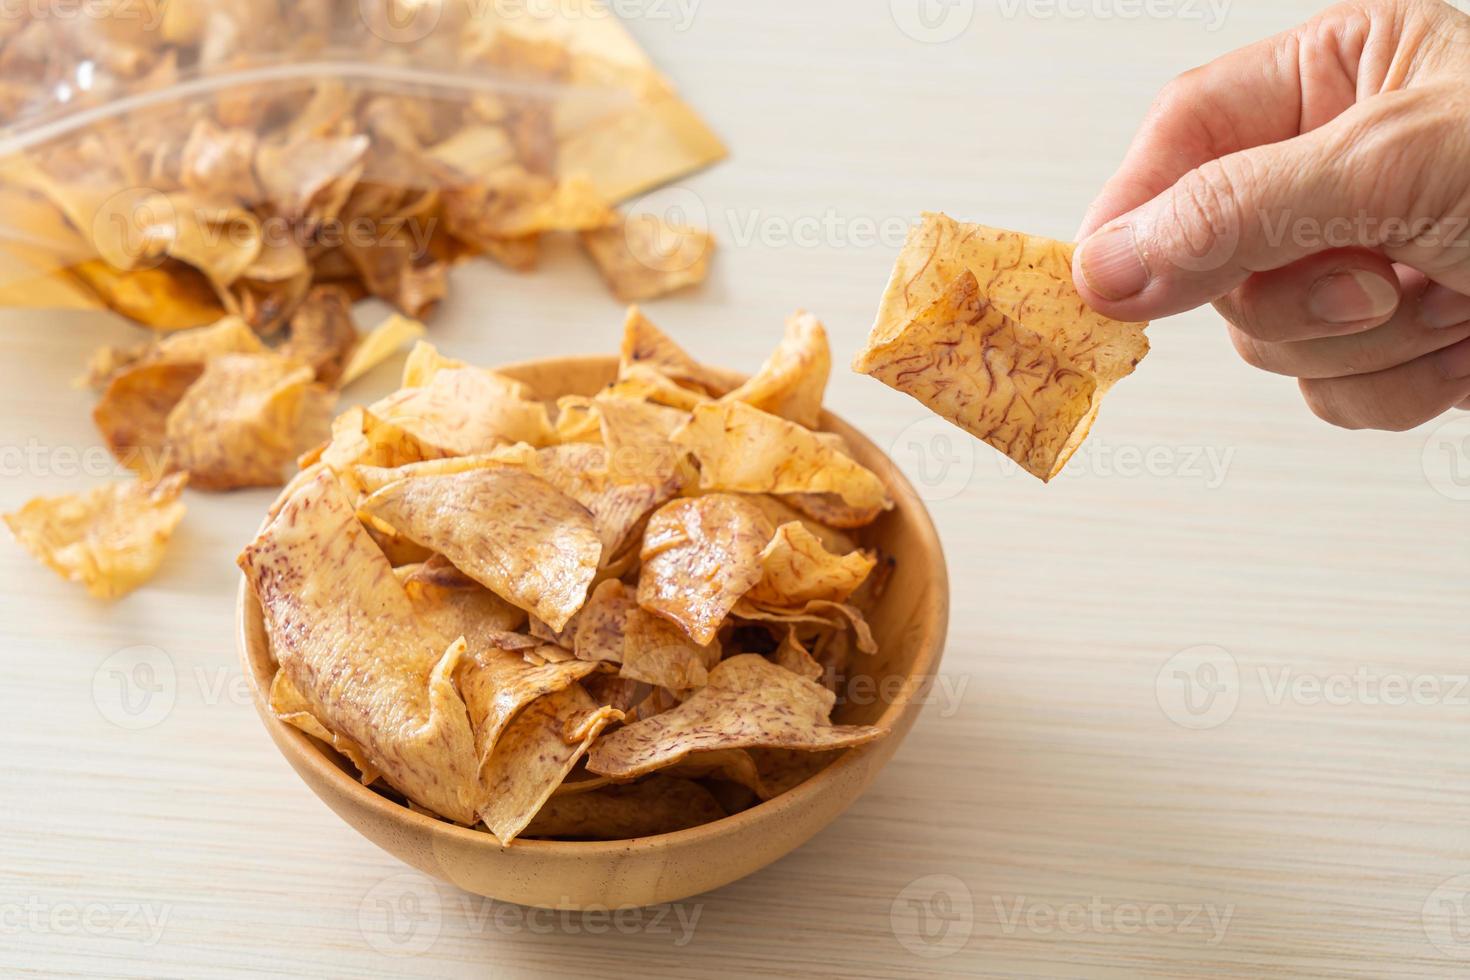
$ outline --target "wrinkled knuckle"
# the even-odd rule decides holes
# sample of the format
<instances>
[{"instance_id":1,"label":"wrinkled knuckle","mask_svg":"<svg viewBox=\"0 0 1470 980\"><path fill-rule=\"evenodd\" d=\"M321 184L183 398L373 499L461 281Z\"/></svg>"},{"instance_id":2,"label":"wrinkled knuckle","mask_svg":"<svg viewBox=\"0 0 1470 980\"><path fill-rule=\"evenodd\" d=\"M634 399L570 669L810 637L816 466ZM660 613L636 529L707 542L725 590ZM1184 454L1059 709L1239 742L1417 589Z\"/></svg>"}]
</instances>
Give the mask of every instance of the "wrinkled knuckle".
<instances>
[{"instance_id":1,"label":"wrinkled knuckle","mask_svg":"<svg viewBox=\"0 0 1470 980\"><path fill-rule=\"evenodd\" d=\"M1243 218L1242 203L1255 177L1248 164L1230 162L1221 159L1208 162L1185 175L1175 186L1175 191L1171 198L1172 218L1187 237L1192 247L1203 250L1213 243L1238 237Z\"/></svg>"},{"instance_id":2,"label":"wrinkled knuckle","mask_svg":"<svg viewBox=\"0 0 1470 980\"><path fill-rule=\"evenodd\" d=\"M1308 408L1317 418L1334 426L1346 429L1356 430L1364 427L1356 418L1345 410L1346 406L1339 390L1340 386L1331 380L1302 379L1299 383L1301 394Z\"/></svg>"},{"instance_id":3,"label":"wrinkled knuckle","mask_svg":"<svg viewBox=\"0 0 1470 980\"><path fill-rule=\"evenodd\" d=\"M1156 116L1166 114L1169 110L1179 108L1192 109L1198 106L1205 87L1204 68L1194 68L1177 75L1163 86L1154 102L1151 112Z\"/></svg>"},{"instance_id":4,"label":"wrinkled knuckle","mask_svg":"<svg viewBox=\"0 0 1470 980\"><path fill-rule=\"evenodd\" d=\"M1263 342L1247 333L1242 327L1232 321L1232 328L1229 332L1231 340L1237 353L1246 364L1258 370L1270 371L1272 362L1267 352L1268 348Z\"/></svg>"}]
</instances>

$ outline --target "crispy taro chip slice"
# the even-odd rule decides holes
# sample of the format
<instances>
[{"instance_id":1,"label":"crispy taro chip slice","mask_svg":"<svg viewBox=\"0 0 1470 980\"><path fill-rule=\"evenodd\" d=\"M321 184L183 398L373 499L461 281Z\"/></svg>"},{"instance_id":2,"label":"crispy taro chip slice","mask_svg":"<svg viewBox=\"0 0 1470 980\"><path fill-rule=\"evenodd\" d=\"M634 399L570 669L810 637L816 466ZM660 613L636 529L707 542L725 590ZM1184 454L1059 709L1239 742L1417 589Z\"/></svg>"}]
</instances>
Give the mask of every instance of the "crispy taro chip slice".
<instances>
[{"instance_id":1,"label":"crispy taro chip slice","mask_svg":"<svg viewBox=\"0 0 1470 980\"><path fill-rule=\"evenodd\" d=\"M693 410L691 422L673 435L673 441L694 456L701 466L701 489L755 493L836 493L853 508L889 508L893 504L880 478L847 455L823 435L739 401L702 404Z\"/></svg>"},{"instance_id":2,"label":"crispy taro chip slice","mask_svg":"<svg viewBox=\"0 0 1470 980\"><path fill-rule=\"evenodd\" d=\"M775 531L765 513L741 497L728 494L714 494L677 500L661 508L650 518L641 555L643 562L636 596L640 606L679 625L698 646L709 646L734 605L762 579L760 555Z\"/></svg>"},{"instance_id":3,"label":"crispy taro chip slice","mask_svg":"<svg viewBox=\"0 0 1470 980\"><path fill-rule=\"evenodd\" d=\"M935 302L907 324L895 339L866 351L859 364L860 370L907 394L1020 463L1029 472L1046 481L1055 476L1086 435L1092 419L1096 380L1052 345L981 298L974 275L965 270Z\"/></svg>"},{"instance_id":4,"label":"crispy taro chip slice","mask_svg":"<svg viewBox=\"0 0 1470 980\"><path fill-rule=\"evenodd\" d=\"M1085 438L1106 391L1133 371L1148 349L1144 323L1126 323L1103 316L1086 305L1071 282L1074 245L956 221L942 214L927 214L913 230L895 266L866 349L853 367L908 393L1007 454L1044 481L1056 475ZM937 345L968 339L966 351L940 351ZM919 348L941 355L923 364ZM984 341L976 352L975 333Z\"/></svg>"},{"instance_id":5,"label":"crispy taro chip slice","mask_svg":"<svg viewBox=\"0 0 1470 980\"><path fill-rule=\"evenodd\" d=\"M860 745L884 736L887 730L878 727L833 725L829 718L836 696L825 688L751 653L724 660L711 672L708 685L677 707L620 729L599 740L589 753L588 770L621 779L643 775L679 762L693 752L740 748L779 748L820 751Z\"/></svg>"},{"instance_id":6,"label":"crispy taro chip slice","mask_svg":"<svg viewBox=\"0 0 1470 980\"><path fill-rule=\"evenodd\" d=\"M560 631L582 605L597 570L602 546L589 511L539 477L510 467L491 467L444 475L410 478L390 484L363 501L361 511L371 519L384 523L415 542L442 555L462 571L508 601Z\"/></svg>"},{"instance_id":7,"label":"crispy taro chip slice","mask_svg":"<svg viewBox=\"0 0 1470 980\"><path fill-rule=\"evenodd\" d=\"M172 464L191 473L191 484L201 489L222 490L283 484L298 455L328 435L334 395L314 383L311 369L277 354L229 354L209 360L196 383L190 387L168 415L165 430L167 451Z\"/></svg>"},{"instance_id":8,"label":"crispy taro chip slice","mask_svg":"<svg viewBox=\"0 0 1470 980\"><path fill-rule=\"evenodd\" d=\"M728 400L738 400L775 415L781 416L809 429L817 428L821 420L823 399L831 368L831 356L825 329L815 317L802 311L787 319L785 336L773 354L751 379L724 397Z\"/></svg>"},{"instance_id":9,"label":"crispy taro chip slice","mask_svg":"<svg viewBox=\"0 0 1470 980\"><path fill-rule=\"evenodd\" d=\"M597 705L581 685L575 684L535 700L520 712L501 735L483 769L483 791L486 802L480 815L486 826L502 844L508 844L523 831L609 723L622 717L615 709Z\"/></svg>"},{"instance_id":10,"label":"crispy taro chip slice","mask_svg":"<svg viewBox=\"0 0 1470 980\"><path fill-rule=\"evenodd\" d=\"M762 578L746 596L752 601L775 607L800 607L813 600L844 601L860 586L875 566L875 559L860 550L840 555L828 551L820 539L799 522L791 522L780 526L760 556Z\"/></svg>"},{"instance_id":11,"label":"crispy taro chip slice","mask_svg":"<svg viewBox=\"0 0 1470 980\"><path fill-rule=\"evenodd\" d=\"M625 379L636 374L638 368L646 368L676 384L709 396L721 396L731 389L718 373L702 365L644 316L636 306L630 308L626 317L619 361L619 379Z\"/></svg>"},{"instance_id":12,"label":"crispy taro chip slice","mask_svg":"<svg viewBox=\"0 0 1470 980\"><path fill-rule=\"evenodd\" d=\"M332 471L323 468L302 481L237 559L262 608L273 655L300 694L309 712L331 731L353 742L383 778L415 803L449 819L468 824L476 821L480 793L475 742L466 708L454 682L454 673L466 654L462 641L445 648L439 634L424 627L403 587L359 521Z\"/></svg>"},{"instance_id":13,"label":"crispy taro chip slice","mask_svg":"<svg viewBox=\"0 0 1470 980\"><path fill-rule=\"evenodd\" d=\"M670 224L652 214L621 217L616 224L580 233L582 243L618 300L627 303L646 301L701 282L706 278L714 243L713 235L696 228Z\"/></svg>"},{"instance_id":14,"label":"crispy taro chip slice","mask_svg":"<svg viewBox=\"0 0 1470 980\"><path fill-rule=\"evenodd\" d=\"M617 840L651 836L694 827L724 817L726 813L709 790L690 780L660 774L632 784L595 787L579 792L558 794L550 798L523 833L531 837L583 840Z\"/></svg>"},{"instance_id":15,"label":"crispy taro chip slice","mask_svg":"<svg viewBox=\"0 0 1470 980\"><path fill-rule=\"evenodd\" d=\"M131 591L153 576L162 561L167 543L184 514L184 505L178 500L186 481L185 474L175 474L153 485L138 481L112 483L79 493L32 500L3 518L20 544L64 578L84 584L91 594L100 598L116 598Z\"/></svg>"}]
</instances>

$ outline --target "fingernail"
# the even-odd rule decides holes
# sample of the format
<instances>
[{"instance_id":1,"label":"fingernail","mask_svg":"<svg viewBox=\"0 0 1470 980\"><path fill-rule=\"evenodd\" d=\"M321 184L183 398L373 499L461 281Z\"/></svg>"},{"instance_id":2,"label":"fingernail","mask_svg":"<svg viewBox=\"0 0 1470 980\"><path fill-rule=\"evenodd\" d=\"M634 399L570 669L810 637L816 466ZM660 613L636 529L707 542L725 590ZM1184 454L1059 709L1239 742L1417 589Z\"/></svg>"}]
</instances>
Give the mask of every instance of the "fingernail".
<instances>
[{"instance_id":1,"label":"fingernail","mask_svg":"<svg viewBox=\"0 0 1470 980\"><path fill-rule=\"evenodd\" d=\"M1319 319L1327 323L1342 324L1378 319L1390 315L1398 305L1399 295L1395 286L1374 273L1359 270L1325 276L1314 285L1309 295L1309 310Z\"/></svg>"},{"instance_id":2,"label":"fingernail","mask_svg":"<svg viewBox=\"0 0 1470 980\"><path fill-rule=\"evenodd\" d=\"M1445 378L1451 381L1458 381L1470 379L1470 340L1465 340L1439 351L1437 355L1439 366Z\"/></svg>"},{"instance_id":3,"label":"fingernail","mask_svg":"<svg viewBox=\"0 0 1470 980\"><path fill-rule=\"evenodd\" d=\"M1433 282L1427 287L1420 298L1419 313L1421 322L1430 329L1444 329L1470 321L1470 297Z\"/></svg>"},{"instance_id":4,"label":"fingernail","mask_svg":"<svg viewBox=\"0 0 1470 980\"><path fill-rule=\"evenodd\" d=\"M1132 226L1124 225L1095 234L1083 245L1080 263L1083 278L1091 289L1107 299L1115 301L1126 299L1139 293L1150 283L1150 273L1137 247Z\"/></svg>"}]
</instances>

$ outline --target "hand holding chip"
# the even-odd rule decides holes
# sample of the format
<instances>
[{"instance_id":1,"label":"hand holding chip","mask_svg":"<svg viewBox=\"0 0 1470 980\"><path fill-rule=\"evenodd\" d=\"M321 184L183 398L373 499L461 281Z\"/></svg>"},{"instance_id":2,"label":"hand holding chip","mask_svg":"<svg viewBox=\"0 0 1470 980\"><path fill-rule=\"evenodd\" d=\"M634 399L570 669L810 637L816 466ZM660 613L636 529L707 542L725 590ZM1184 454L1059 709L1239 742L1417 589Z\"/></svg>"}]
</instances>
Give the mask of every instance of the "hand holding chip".
<instances>
[{"instance_id":1,"label":"hand holding chip","mask_svg":"<svg viewBox=\"0 0 1470 980\"><path fill-rule=\"evenodd\" d=\"M1303 396L1316 415L1341 427L1401 430L1421 424L1456 406L1470 410L1470 183L1463 164L1470 142L1470 19L1441 0L1355 0L1337 5L1304 25L1231 54L1176 79L1160 95L1118 171L1095 201L1081 229L1073 273L1079 291L1102 313L1125 320L1154 319L1212 302L1227 320L1237 351L1254 367L1299 378Z\"/></svg>"}]
</instances>

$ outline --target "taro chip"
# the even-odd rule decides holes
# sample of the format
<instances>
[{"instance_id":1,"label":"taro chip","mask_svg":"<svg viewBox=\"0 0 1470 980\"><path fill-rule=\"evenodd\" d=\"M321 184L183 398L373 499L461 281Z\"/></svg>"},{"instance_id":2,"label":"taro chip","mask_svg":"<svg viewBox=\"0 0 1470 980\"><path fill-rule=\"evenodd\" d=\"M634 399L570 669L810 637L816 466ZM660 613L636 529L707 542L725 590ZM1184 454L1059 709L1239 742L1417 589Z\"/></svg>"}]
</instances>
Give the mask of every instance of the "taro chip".
<instances>
[{"instance_id":1,"label":"taro chip","mask_svg":"<svg viewBox=\"0 0 1470 980\"><path fill-rule=\"evenodd\" d=\"M333 397L314 384L311 369L277 354L240 354L214 358L169 414L166 424L166 445L172 464L190 472L192 484L203 489L225 490L243 487L282 485L287 471L299 454L328 435Z\"/></svg>"},{"instance_id":2,"label":"taro chip","mask_svg":"<svg viewBox=\"0 0 1470 980\"><path fill-rule=\"evenodd\" d=\"M487 763L500 737L518 713L537 699L566 689L599 669L596 664L574 661L551 663L535 666L527 663L520 652L487 647L461 662L456 677L464 698L475 735L477 756L482 767Z\"/></svg>"},{"instance_id":3,"label":"taro chip","mask_svg":"<svg viewBox=\"0 0 1470 980\"><path fill-rule=\"evenodd\" d=\"M479 792L474 737L463 701L454 683L454 673L466 654L462 642L445 649L439 636L423 627L406 592L362 526L333 474L324 467L296 482L294 490L237 560L261 605L274 656L299 691L310 711L326 728L360 746L369 764L410 800L444 817L466 824L475 822Z\"/></svg>"},{"instance_id":4,"label":"taro chip","mask_svg":"<svg viewBox=\"0 0 1470 980\"><path fill-rule=\"evenodd\" d=\"M639 838L678 831L720 819L727 815L710 791L690 780L658 775L632 784L594 787L581 792L553 795L522 833L529 837L587 840L615 840Z\"/></svg>"},{"instance_id":5,"label":"taro chip","mask_svg":"<svg viewBox=\"0 0 1470 980\"><path fill-rule=\"evenodd\" d=\"M330 441L320 450L319 459L339 474L363 467L396 467L442 457L442 452L424 444L394 423L380 419L365 408L355 406L332 421Z\"/></svg>"},{"instance_id":6,"label":"taro chip","mask_svg":"<svg viewBox=\"0 0 1470 980\"><path fill-rule=\"evenodd\" d=\"M640 608L635 607L629 611L624 627L621 676L640 681L674 692L685 692L705 686L709 672L720 660L723 651L717 638L702 646L695 644L681 628Z\"/></svg>"},{"instance_id":7,"label":"taro chip","mask_svg":"<svg viewBox=\"0 0 1470 980\"><path fill-rule=\"evenodd\" d=\"M694 388L707 395L716 397L725 394L730 388L718 373L700 364L642 314L636 306L630 308L626 316L619 360L619 379L626 378L636 367L648 368L681 386Z\"/></svg>"},{"instance_id":8,"label":"taro chip","mask_svg":"<svg viewBox=\"0 0 1470 980\"><path fill-rule=\"evenodd\" d=\"M211 325L169 334L153 344L131 352L120 351L109 347L101 348L93 358L94 363L86 380L87 385L97 386L110 380L129 368L153 364L192 364L200 367L213 356L235 353L264 353L268 350L243 319L230 315Z\"/></svg>"},{"instance_id":9,"label":"taro chip","mask_svg":"<svg viewBox=\"0 0 1470 980\"><path fill-rule=\"evenodd\" d=\"M733 617L757 622L820 626L834 631L849 626L855 635L857 648L864 653L877 652L877 644L862 612L853 605L825 600L812 600L797 608L779 608L743 599L732 610Z\"/></svg>"},{"instance_id":10,"label":"taro chip","mask_svg":"<svg viewBox=\"0 0 1470 980\"><path fill-rule=\"evenodd\" d=\"M203 366L199 363L160 361L131 368L113 377L93 411L93 419L109 449L120 462L147 478L152 478L167 472L170 464L166 450L169 415L203 373Z\"/></svg>"},{"instance_id":11,"label":"taro chip","mask_svg":"<svg viewBox=\"0 0 1470 980\"><path fill-rule=\"evenodd\" d=\"M836 696L823 687L774 664L756 654L742 654L723 661L709 674L709 683L677 707L620 729L599 740L588 756L589 771L622 779L643 775L681 761L691 753L709 750L758 747L821 751L865 744L887 733L880 727L835 725L829 720Z\"/></svg>"},{"instance_id":12,"label":"taro chip","mask_svg":"<svg viewBox=\"0 0 1470 980\"><path fill-rule=\"evenodd\" d=\"M671 435L689 421L689 414L674 408L621 398L601 396L597 400L602 441L607 451L607 471L617 483L680 484L679 471L686 454L671 443Z\"/></svg>"},{"instance_id":13,"label":"taro chip","mask_svg":"<svg viewBox=\"0 0 1470 980\"><path fill-rule=\"evenodd\" d=\"M361 512L396 529L410 539L442 555L476 581L560 631L583 604L597 569L602 546L588 510L536 476L503 466L438 476L406 479L382 488L362 503Z\"/></svg>"},{"instance_id":14,"label":"taro chip","mask_svg":"<svg viewBox=\"0 0 1470 980\"><path fill-rule=\"evenodd\" d=\"M1085 438L1107 390L1133 370L1149 349L1142 324L1110 320L1088 307L1073 286L1071 272L1074 245L954 221L943 214L926 214L922 223L913 229L893 272L868 345L854 367L910 395L1008 455L1045 482L1056 475Z\"/></svg>"},{"instance_id":15,"label":"taro chip","mask_svg":"<svg viewBox=\"0 0 1470 980\"><path fill-rule=\"evenodd\" d=\"M22 546L68 581L81 582L94 597L111 599L127 594L153 576L162 561L169 538L184 515L184 505L178 501L187 477L178 473L152 485L139 481L111 483L78 493L33 500L3 518Z\"/></svg>"},{"instance_id":16,"label":"taro chip","mask_svg":"<svg viewBox=\"0 0 1470 980\"><path fill-rule=\"evenodd\" d=\"M427 341L419 340L410 351L405 361L400 388L418 388L426 386L438 371L470 367L465 362L446 357L438 351L436 347ZM519 397L527 397L528 393L523 386L519 388L509 388Z\"/></svg>"},{"instance_id":17,"label":"taro chip","mask_svg":"<svg viewBox=\"0 0 1470 980\"><path fill-rule=\"evenodd\" d=\"M811 653L801 642L794 627L789 629L772 657L773 661L778 665L810 680L819 681L825 673L823 666L815 660Z\"/></svg>"},{"instance_id":18,"label":"taro chip","mask_svg":"<svg viewBox=\"0 0 1470 980\"><path fill-rule=\"evenodd\" d=\"M645 364L636 364L626 370L618 380L602 391L603 396L643 401L687 411L711 400L703 392L684 387Z\"/></svg>"},{"instance_id":19,"label":"taro chip","mask_svg":"<svg viewBox=\"0 0 1470 980\"><path fill-rule=\"evenodd\" d=\"M576 443L602 444L601 416L593 399L584 396L570 395L558 399L555 426L558 441L563 444Z\"/></svg>"},{"instance_id":20,"label":"taro chip","mask_svg":"<svg viewBox=\"0 0 1470 980\"><path fill-rule=\"evenodd\" d=\"M974 275L965 270L939 298L912 320L892 340L864 351L858 369L905 393L1018 462L1026 470L1046 482L1055 477L1087 434L1094 412L1096 379L1044 338L1033 333L981 298Z\"/></svg>"},{"instance_id":21,"label":"taro chip","mask_svg":"<svg viewBox=\"0 0 1470 980\"><path fill-rule=\"evenodd\" d=\"M467 455L486 452L502 444L522 442L541 447L555 442L555 436L545 404L523 398L519 384L475 368L442 368L434 372L423 387L403 389L370 406L372 413L404 430L420 442L447 455Z\"/></svg>"},{"instance_id":22,"label":"taro chip","mask_svg":"<svg viewBox=\"0 0 1470 980\"><path fill-rule=\"evenodd\" d=\"M603 546L602 561L605 568L619 556L649 513L672 497L678 488L677 483L616 482L608 474L607 452L602 447L584 444L570 444L545 448L538 453L532 467L536 473L589 510Z\"/></svg>"},{"instance_id":23,"label":"taro chip","mask_svg":"<svg viewBox=\"0 0 1470 980\"><path fill-rule=\"evenodd\" d=\"M881 507L856 508L847 503L840 495L829 493L796 493L784 495L785 502L811 521L836 529L856 529L873 523L885 510Z\"/></svg>"},{"instance_id":24,"label":"taro chip","mask_svg":"<svg viewBox=\"0 0 1470 980\"><path fill-rule=\"evenodd\" d=\"M538 699L522 710L500 736L484 768L483 783L486 802L480 816L493 836L505 846L522 832L607 725L621 716L613 709L598 706L581 686L576 684Z\"/></svg>"},{"instance_id":25,"label":"taro chip","mask_svg":"<svg viewBox=\"0 0 1470 980\"><path fill-rule=\"evenodd\" d=\"M861 551L838 555L827 551L820 539L798 521L780 525L760 556L762 578L746 595L751 601L777 607L799 607L813 600L844 601L862 584L876 564L873 557Z\"/></svg>"},{"instance_id":26,"label":"taro chip","mask_svg":"<svg viewBox=\"0 0 1470 980\"><path fill-rule=\"evenodd\" d=\"M410 570L400 578L417 612L426 625L451 640L463 636L467 641L472 654L503 641L503 635L518 629L526 623L526 614L468 577L440 556L436 556Z\"/></svg>"},{"instance_id":27,"label":"taro chip","mask_svg":"<svg viewBox=\"0 0 1470 980\"><path fill-rule=\"evenodd\" d=\"M809 429L814 429L820 424L823 400L831 366L831 357L825 329L814 316L800 312L787 319L785 337L770 358L751 379L725 396L726 400L742 401L766 412L783 417Z\"/></svg>"},{"instance_id":28,"label":"taro chip","mask_svg":"<svg viewBox=\"0 0 1470 980\"><path fill-rule=\"evenodd\" d=\"M645 214L622 218L617 224L581 233L581 241L618 300L627 303L646 301L701 282L706 278L715 240L708 232L686 226L668 224L654 215Z\"/></svg>"},{"instance_id":29,"label":"taro chip","mask_svg":"<svg viewBox=\"0 0 1470 980\"><path fill-rule=\"evenodd\" d=\"M393 314L372 329L351 352L338 380L339 387L345 387L365 375L384 362L409 342L420 339L426 333L422 323L399 314Z\"/></svg>"},{"instance_id":30,"label":"taro chip","mask_svg":"<svg viewBox=\"0 0 1470 980\"><path fill-rule=\"evenodd\" d=\"M358 344L358 334L351 312L351 300L342 289L332 286L322 286L312 290L290 318L290 339L280 348L281 353L311 367L317 381L330 385L340 385L349 359Z\"/></svg>"},{"instance_id":31,"label":"taro chip","mask_svg":"<svg viewBox=\"0 0 1470 980\"><path fill-rule=\"evenodd\" d=\"M349 759L359 771L362 785L372 785L381 775L367 759L362 749L350 740L328 729L313 712L311 704L295 685L286 672L277 669L269 693L269 705L275 717L315 738L323 740Z\"/></svg>"},{"instance_id":32,"label":"taro chip","mask_svg":"<svg viewBox=\"0 0 1470 980\"><path fill-rule=\"evenodd\" d=\"M614 579L600 583L594 590L578 616L573 641L573 648L578 659L592 662L621 663L623 659L626 621L630 612L638 606L621 581Z\"/></svg>"},{"instance_id":33,"label":"taro chip","mask_svg":"<svg viewBox=\"0 0 1470 980\"><path fill-rule=\"evenodd\" d=\"M643 563L637 593L638 605L679 625L693 642L702 647L710 645L735 604L762 579L760 556L775 530L764 513L743 498L725 493L677 500L661 508L649 520L641 552Z\"/></svg>"},{"instance_id":34,"label":"taro chip","mask_svg":"<svg viewBox=\"0 0 1470 980\"><path fill-rule=\"evenodd\" d=\"M674 443L690 452L700 464L700 485L702 489L756 493L836 493L853 508L888 508L893 505L881 480L872 472L806 428L738 401L703 404L693 410L691 422L673 436Z\"/></svg>"}]
</instances>

